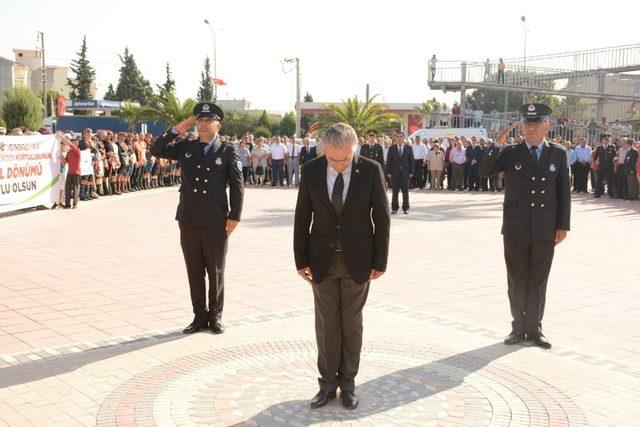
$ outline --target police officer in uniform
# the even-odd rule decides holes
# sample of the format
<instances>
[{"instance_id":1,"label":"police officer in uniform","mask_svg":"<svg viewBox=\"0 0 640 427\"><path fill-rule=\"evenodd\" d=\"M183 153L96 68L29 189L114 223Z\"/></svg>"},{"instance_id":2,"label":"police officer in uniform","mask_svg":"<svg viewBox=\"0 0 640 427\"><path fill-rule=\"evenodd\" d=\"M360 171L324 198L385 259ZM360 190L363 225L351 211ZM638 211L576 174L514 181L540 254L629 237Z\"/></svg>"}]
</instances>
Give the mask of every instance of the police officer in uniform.
<instances>
[{"instance_id":1,"label":"police officer in uniform","mask_svg":"<svg viewBox=\"0 0 640 427\"><path fill-rule=\"evenodd\" d=\"M365 142L360 149L360 156L365 157L378 162L384 171L384 156L382 147L378 144L375 141L377 134L376 130L370 130L367 134Z\"/></svg>"},{"instance_id":2,"label":"police officer in uniform","mask_svg":"<svg viewBox=\"0 0 640 427\"><path fill-rule=\"evenodd\" d=\"M519 144L507 146L501 150L500 146L517 124L512 125L499 134L497 143L484 152L480 165L480 175L484 177L496 176L501 172L505 173L506 191L504 201L502 230L508 279L508 293L513 320L512 331L505 339L505 344L515 344L528 340L543 348L549 349L552 343L543 335L541 322L544 314L547 282L553 259L555 246L562 242L570 228L570 216L571 196L569 171L566 152L563 146L549 142L545 138L550 128L548 121L551 109L543 104L527 104L519 108L523 121L524 141Z\"/></svg>"},{"instance_id":3,"label":"police officer in uniform","mask_svg":"<svg viewBox=\"0 0 640 427\"><path fill-rule=\"evenodd\" d=\"M615 196L614 181L614 160L617 156L616 147L609 142L611 135L607 133L603 133L600 138L602 144L596 148L594 158L594 160L598 162L597 180L596 181L597 185L594 198L600 198L604 193L605 181L607 184L607 189L609 197L612 198Z\"/></svg>"},{"instance_id":4,"label":"police officer in uniform","mask_svg":"<svg viewBox=\"0 0 640 427\"><path fill-rule=\"evenodd\" d=\"M217 335L225 331L221 321L224 299L224 270L228 239L240 220L243 201L243 185L242 164L237 150L232 143L221 141L218 133L224 114L220 107L210 102L201 102L194 107L193 116L172 128L160 136L150 149L155 157L179 161L182 172L179 203L176 215L180 230L180 239L188 276L192 304L195 317L193 321L183 332L188 334L209 328ZM186 139L174 142L180 134L186 131L195 124L199 135L195 140ZM209 279L208 306L205 278L205 272ZM229 186L229 199L226 190Z\"/></svg>"}]
</instances>

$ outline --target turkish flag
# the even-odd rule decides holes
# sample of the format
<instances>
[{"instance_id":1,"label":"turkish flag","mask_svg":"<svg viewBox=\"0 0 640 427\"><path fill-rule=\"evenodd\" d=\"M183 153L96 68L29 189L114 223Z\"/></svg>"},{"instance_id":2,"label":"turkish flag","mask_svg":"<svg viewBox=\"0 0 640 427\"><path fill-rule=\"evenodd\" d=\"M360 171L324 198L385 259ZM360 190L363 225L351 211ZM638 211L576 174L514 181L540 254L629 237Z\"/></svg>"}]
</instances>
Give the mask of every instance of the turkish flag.
<instances>
[{"instance_id":1,"label":"turkish flag","mask_svg":"<svg viewBox=\"0 0 640 427\"><path fill-rule=\"evenodd\" d=\"M226 85L226 84L222 79L216 78L212 78L212 81L215 85L220 86Z\"/></svg>"}]
</instances>

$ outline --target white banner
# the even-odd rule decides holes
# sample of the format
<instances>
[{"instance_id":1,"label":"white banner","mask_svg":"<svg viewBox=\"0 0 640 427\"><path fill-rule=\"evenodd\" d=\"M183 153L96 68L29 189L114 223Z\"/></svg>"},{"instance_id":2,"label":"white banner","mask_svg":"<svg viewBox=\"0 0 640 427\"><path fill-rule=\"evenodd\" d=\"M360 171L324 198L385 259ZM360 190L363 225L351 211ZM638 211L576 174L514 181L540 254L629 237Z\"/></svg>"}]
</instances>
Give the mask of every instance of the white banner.
<instances>
[{"instance_id":1,"label":"white banner","mask_svg":"<svg viewBox=\"0 0 640 427\"><path fill-rule=\"evenodd\" d=\"M94 171L92 162L91 157L91 152L88 148L80 151L81 156L80 157L80 170L81 168L80 175L82 176L93 175Z\"/></svg>"},{"instance_id":2,"label":"white banner","mask_svg":"<svg viewBox=\"0 0 640 427\"><path fill-rule=\"evenodd\" d=\"M61 183L60 164L60 145L55 135L35 135L31 136L0 136L0 213L42 205L47 205L58 201Z\"/></svg>"}]
</instances>

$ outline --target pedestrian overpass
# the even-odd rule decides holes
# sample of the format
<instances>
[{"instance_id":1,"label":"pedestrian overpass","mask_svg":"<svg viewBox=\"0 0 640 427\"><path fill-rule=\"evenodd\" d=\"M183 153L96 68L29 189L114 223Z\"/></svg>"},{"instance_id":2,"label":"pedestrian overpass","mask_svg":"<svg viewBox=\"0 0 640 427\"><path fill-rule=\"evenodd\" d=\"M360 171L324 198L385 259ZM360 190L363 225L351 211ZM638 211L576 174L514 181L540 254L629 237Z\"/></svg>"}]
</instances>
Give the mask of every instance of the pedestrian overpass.
<instances>
[{"instance_id":1,"label":"pedestrian overpass","mask_svg":"<svg viewBox=\"0 0 640 427\"><path fill-rule=\"evenodd\" d=\"M547 94L564 97L588 98L597 100L596 116L598 120L603 116L604 103L613 101L628 103L628 108L631 112L640 100L640 65L640 44L629 45L510 59L504 60L505 65L504 76L499 81L497 61L488 65L483 62L449 61L438 61L434 70L429 67L428 84L431 90L461 91L461 105L464 105L465 91L471 89L484 89L531 94Z\"/></svg>"}]
</instances>

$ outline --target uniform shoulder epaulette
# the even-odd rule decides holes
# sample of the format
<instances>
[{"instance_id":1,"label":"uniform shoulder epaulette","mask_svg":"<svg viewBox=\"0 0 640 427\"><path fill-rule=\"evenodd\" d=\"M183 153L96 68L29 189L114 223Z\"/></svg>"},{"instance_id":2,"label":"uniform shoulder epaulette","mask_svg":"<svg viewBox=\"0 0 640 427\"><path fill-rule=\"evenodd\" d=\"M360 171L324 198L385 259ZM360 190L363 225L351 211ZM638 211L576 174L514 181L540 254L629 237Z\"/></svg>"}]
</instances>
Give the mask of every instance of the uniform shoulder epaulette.
<instances>
[{"instance_id":1,"label":"uniform shoulder epaulette","mask_svg":"<svg viewBox=\"0 0 640 427\"><path fill-rule=\"evenodd\" d=\"M566 150L565 146L561 145L552 141L548 143L550 144L549 145L554 147L562 149L563 151L567 151Z\"/></svg>"}]
</instances>

